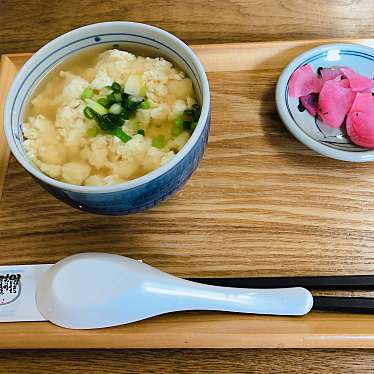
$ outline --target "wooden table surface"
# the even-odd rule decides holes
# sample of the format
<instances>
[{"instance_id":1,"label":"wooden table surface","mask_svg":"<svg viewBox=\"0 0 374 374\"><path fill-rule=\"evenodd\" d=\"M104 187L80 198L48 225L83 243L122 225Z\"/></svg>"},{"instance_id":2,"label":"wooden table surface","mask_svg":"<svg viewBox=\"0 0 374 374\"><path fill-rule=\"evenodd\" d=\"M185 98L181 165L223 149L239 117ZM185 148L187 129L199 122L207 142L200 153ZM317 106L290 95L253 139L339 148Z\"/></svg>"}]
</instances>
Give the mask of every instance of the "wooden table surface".
<instances>
[{"instance_id":1,"label":"wooden table surface","mask_svg":"<svg viewBox=\"0 0 374 374\"><path fill-rule=\"evenodd\" d=\"M370 0L363 1L355 0L326 1L318 0L301 0L199 1L143 1L131 2L108 0L104 2L82 1L34 1L0 0L0 53L29 52L35 51L50 39L73 28L90 23L114 20L125 20L149 23L168 30L190 44L329 38L369 38L374 36L374 2ZM158 372L162 373L189 372L226 373L239 372L343 372L372 372L374 365L373 351L367 350L209 350L127 350L123 351L14 351L0 352L0 372L39 373L53 370L66 373L78 371L88 372Z\"/></svg>"}]
</instances>

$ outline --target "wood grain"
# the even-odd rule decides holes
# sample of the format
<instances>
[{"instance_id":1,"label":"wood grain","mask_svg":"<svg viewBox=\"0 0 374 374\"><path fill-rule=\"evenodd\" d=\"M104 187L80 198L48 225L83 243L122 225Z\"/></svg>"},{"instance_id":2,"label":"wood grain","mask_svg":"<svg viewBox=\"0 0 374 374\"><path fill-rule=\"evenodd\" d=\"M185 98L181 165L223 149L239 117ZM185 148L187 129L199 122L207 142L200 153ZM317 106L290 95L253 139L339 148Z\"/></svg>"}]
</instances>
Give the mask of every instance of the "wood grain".
<instances>
[{"instance_id":1,"label":"wood grain","mask_svg":"<svg viewBox=\"0 0 374 374\"><path fill-rule=\"evenodd\" d=\"M0 242L0 263L50 263L70 254L86 250L107 251L141 259L164 270L180 276L242 276L370 273L373 256L371 205L374 195L372 187L373 164L352 164L326 159L308 150L289 135L275 113L273 94L275 81L286 61L318 42L297 41L293 42L256 43L202 46L193 47L202 60L208 73L212 92L212 129L206 154L198 170L184 189L170 201L148 212L128 217L100 217L79 212L65 206L40 189L12 158L8 172L0 214L0 227L4 228ZM231 347L374 347L374 321L372 317L315 313L302 318L287 318L201 313L186 313L160 317L132 325L97 331L67 331L46 323L4 324L0 326L0 348L80 348ZM7 55L10 62L19 67L30 55ZM233 56L240 61L239 67L233 64ZM361 40L364 44L371 45L373 40Z\"/></svg>"},{"instance_id":2,"label":"wood grain","mask_svg":"<svg viewBox=\"0 0 374 374\"><path fill-rule=\"evenodd\" d=\"M291 60L304 51L322 44L331 43L359 43L374 48L374 39L344 39L338 38L336 39L324 39L306 40L273 42L231 43L222 44L192 45L191 47L199 57L203 63L204 67L207 72L237 72L249 70L266 69L270 70L283 69ZM20 61L24 55L15 54L14 57L16 61Z\"/></svg>"},{"instance_id":3,"label":"wood grain","mask_svg":"<svg viewBox=\"0 0 374 374\"><path fill-rule=\"evenodd\" d=\"M149 1L125 2L111 0L101 3L92 0L66 1L62 10L59 1L39 1L1 0L0 5L0 53L34 51L52 38L75 27L85 24L116 19L147 22L171 31L189 43L211 43L308 39L339 37L373 37L374 3L370 0L359 1L351 0L315 0L306 2L302 0L201 1L157 0L149 11ZM84 372L89 373L114 373L155 372L168 373L189 372L230 373L241 372L278 373L299 372L334 373L338 372L373 373L373 350L265 350L151 350L101 351L94 350L78 351L23 351L1 352L0 372L43 373L58 369L62 373ZM82 222L88 216L72 219L69 210L47 196L21 171L13 160L11 178L18 178L11 188L7 188L7 195L13 194L19 187L27 191L22 193L39 213L33 212L28 224L34 225L32 230L28 229L24 218L19 218L29 210L7 198L8 213L13 214L10 206L20 209L19 214L10 221L11 233L7 234L9 226L0 226L0 236L1 250L16 242L17 225L20 238L33 242L35 235L38 239L29 250L25 244L12 250L8 249L8 257L42 262L44 258L59 258L64 251L53 245L49 248L46 242L57 232L64 231L74 237L66 245L65 252L73 253L92 244L93 238L86 244L86 240L96 234L100 242L97 247L109 249L111 241L100 239L98 233L112 225L111 221L104 222L104 229L97 220L89 220L85 226ZM181 250L171 257L173 248L168 249L164 247L155 259L155 264L162 262L163 266L172 270L175 263L189 261ZM303 260L300 264L296 258L289 267L282 251L281 260L282 268L303 273L319 270L317 265L308 268L308 256L297 256ZM310 257L327 253L334 244L323 244L334 240L335 236L328 227L321 235L322 248L320 252L311 251ZM346 255L339 255L342 243L340 238L334 252L337 257L337 265L333 255L329 257L331 266L341 274L348 270L340 265L342 257L347 259ZM372 259L362 255L360 250L356 258L352 252L350 270L356 273L354 263L364 261L368 268ZM272 270L273 262L270 266L262 265L260 270L252 272L259 275L270 273L279 274L279 266ZM362 231L352 236L356 244L364 243L372 237L370 230L361 237ZM204 230L206 222L196 221L195 231L185 234L185 240ZM139 217L130 228L132 238L135 232L142 233L142 221ZM48 219L53 215L61 216L55 231L48 226ZM224 275L223 266L212 266L209 274ZM302 228L295 234L303 245L302 232L306 230L305 222L300 221ZM271 235L267 234L265 244L276 239L276 230L273 225ZM200 255L199 259L209 261L217 251ZM124 231L117 221L109 234L116 233ZM250 260L254 244L250 238L252 244L246 254ZM351 230L346 234L347 242L343 241L343 247L347 248ZM184 273L200 273L191 266ZM35 200L44 195L44 200L35 205ZM46 231L50 233L44 241L40 239ZM152 259L157 249L153 249L148 258ZM231 243L227 243L222 247L229 251ZM246 227L243 242L249 238ZM123 245L130 249L132 244L125 241ZM325 273L329 266L324 264L321 271ZM195 247L189 256L198 255ZM163 230L158 226L153 235ZM167 256L171 258L172 264L168 266ZM343 236L342 230L338 229L339 237ZM148 245L142 252L149 253ZM238 236L244 230L239 227ZM305 248L310 242L307 238ZM145 224L153 223L148 219ZM221 256L220 261L228 258ZM183 266L178 272L183 273Z\"/></svg>"},{"instance_id":4,"label":"wood grain","mask_svg":"<svg viewBox=\"0 0 374 374\"><path fill-rule=\"evenodd\" d=\"M0 202L1 200L3 187L7 168L9 156L9 148L5 139L5 135L3 129L3 115L5 100L5 96L15 75L18 70L16 66L7 56L3 55L1 58L0 73L0 88L1 86L0 95Z\"/></svg>"},{"instance_id":5,"label":"wood grain","mask_svg":"<svg viewBox=\"0 0 374 374\"><path fill-rule=\"evenodd\" d=\"M179 276L208 276L338 274L370 273L373 254L371 247L373 238L372 231L371 204L374 197L371 186L373 164L351 164L323 158L304 147L289 134L279 120L274 108L273 89L286 55L289 59L315 42L293 42L287 46L283 43L261 43L242 45L194 47L208 70L212 93L212 128L208 147L200 168L182 191L168 202L149 212L128 217L99 217L72 210L47 194L11 159L0 217L0 225L8 229L2 233L0 263L10 263L17 249L17 261L26 263L55 261L65 256L85 249L106 250L139 258ZM210 56L226 48L231 56L240 50L241 65L249 70L214 72L214 60ZM229 59L219 69L228 70L232 65Z\"/></svg>"},{"instance_id":6,"label":"wood grain","mask_svg":"<svg viewBox=\"0 0 374 374\"><path fill-rule=\"evenodd\" d=\"M199 312L173 313L133 324L106 329L88 330L69 330L57 327L45 322L6 323L0 324L0 349L29 348L45 349L52 348L104 348L108 349L131 348L374 348L374 318L370 315L357 315L314 312L304 317L281 317Z\"/></svg>"},{"instance_id":7,"label":"wood grain","mask_svg":"<svg viewBox=\"0 0 374 374\"><path fill-rule=\"evenodd\" d=\"M101 3L91 0L69 1L39 1L1 0L0 5L0 53L12 53L36 50L53 37L84 24L119 19L152 23L176 34L190 44L308 39L342 37L373 37L374 3L370 0L314 0L306 2L302 0L191 1L172 0L155 0L150 10L148 1L125 2L111 0ZM373 350L246 350L145 350L25 351L0 352L0 372L37 373L56 371L63 373L83 372L88 373L176 373L180 372L207 373L275 373L342 373L373 373ZM56 259L66 252L71 253L83 249L82 242L95 234L99 242L95 248L111 249L110 235L114 234L116 248L126 254L142 234L143 222L139 217L130 227L130 242L124 241L121 246L117 241L125 236L120 220L105 221L102 228L97 218L77 217L66 208L42 192L12 159L9 180L15 180L7 188L7 213L13 215L12 207L18 210L18 216L8 218L9 225L0 227L1 252L10 245L6 258L42 262L44 258ZM300 273L325 272L329 268L323 255L327 254L332 268L342 274L347 271L346 265L341 266L341 259L352 262L348 269L354 274L363 270L355 270L355 262L366 262L366 268L370 267L371 257L352 251L351 256L340 254L340 249L349 247L349 236L358 245L366 243L369 237L369 246L365 249L370 253L371 230L351 235L352 229L346 235L346 240L339 239L337 248L329 255L333 242L337 231L339 238L344 237L343 230L332 230L328 227L321 233L322 251L312 250L309 256L299 256L288 265L283 249L280 256L282 273L287 273L287 268ZM172 271L175 264L184 262L188 269L184 272L196 275L201 271L200 265L219 255L218 250L198 255L199 264L195 271L190 260L199 254L196 248L172 252L177 244L166 243L160 251L153 242L141 251L142 258L153 247L148 259L156 255L155 262ZM196 230L181 237L179 229L170 230L170 225L163 216L153 234L154 239L160 240L165 229L171 234L179 231L178 240L189 239L204 230L207 222L196 221ZM249 269L254 245L252 238L259 229L255 227L248 251L247 270L256 275L279 274L279 266L272 270L273 262L268 267L260 259L261 269L257 272ZM40 218L36 219L37 213L31 214L29 223L19 217L31 211L11 197L20 190L24 191L22 198L39 210ZM63 244L48 246L47 241L62 231L72 236L64 251ZM314 229L300 220L302 228L296 231L296 239L303 245L303 233L308 232L304 252L310 242L310 232ZM243 242L248 241L248 227L243 230L243 226L234 223L226 228L222 240L227 239L227 231L237 229L240 236L244 231ZM207 274L224 275L224 269L214 261ZM276 225L269 226L265 244L275 240ZM315 260L310 268L309 259L322 254L325 263L320 270ZM56 228L47 222L53 216L60 216ZM230 243L222 243L217 249L230 252ZM281 225L283 232L287 229L292 233L293 227ZM20 247L14 246L18 238L24 242ZM92 237L84 248L88 249L94 241ZM144 222L148 226L154 222L149 219ZM226 260L228 256L221 256L219 260ZM182 218L180 226L188 221ZM292 248L287 258L292 258ZM121 221L126 226L127 218ZM57 241L65 235L59 234ZM273 114L272 121L278 121ZM236 249L234 257L239 257ZM183 274L183 266L178 271ZM235 270L235 274L244 274Z\"/></svg>"},{"instance_id":8,"label":"wood grain","mask_svg":"<svg viewBox=\"0 0 374 374\"><path fill-rule=\"evenodd\" d=\"M192 373L196 374L203 373L228 373L232 374L253 373L269 374L274 373L286 374L291 373L325 374L346 373L373 374L374 360L373 350L271 350L267 349L247 350L242 349L222 350L182 350L174 349L172 350L120 350L116 351L104 350L52 350L36 351L32 350L20 351L3 351L0 355L0 373L32 373L39 374L50 373L52 369L61 374L82 373L89 374L98 373L105 374L134 373L158 373L167 374Z\"/></svg>"},{"instance_id":9,"label":"wood grain","mask_svg":"<svg viewBox=\"0 0 374 374\"><path fill-rule=\"evenodd\" d=\"M198 0L155 0L150 4L148 0L126 1L108 0L102 3L92 0L65 0L62 8L60 1L40 0L1 0L0 5L1 22L0 37L0 53L29 52L34 51L53 38L74 28L91 23L118 20L124 20L148 23L166 29L191 44L310 39L342 37L342 38L363 37L372 37L374 33L374 4L372 0L315 0L311 1L297 0L213 0L202 2Z\"/></svg>"}]
</instances>

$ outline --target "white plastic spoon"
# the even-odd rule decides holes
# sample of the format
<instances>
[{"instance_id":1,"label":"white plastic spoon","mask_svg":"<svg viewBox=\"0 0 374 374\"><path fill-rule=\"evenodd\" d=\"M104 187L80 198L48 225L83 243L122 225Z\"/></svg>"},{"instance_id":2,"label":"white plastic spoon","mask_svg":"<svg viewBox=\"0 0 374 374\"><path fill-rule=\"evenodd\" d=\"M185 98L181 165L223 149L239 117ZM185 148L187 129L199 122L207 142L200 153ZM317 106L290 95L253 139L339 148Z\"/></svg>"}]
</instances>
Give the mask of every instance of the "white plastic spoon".
<instances>
[{"instance_id":1,"label":"white plastic spoon","mask_svg":"<svg viewBox=\"0 0 374 374\"><path fill-rule=\"evenodd\" d=\"M41 314L48 320L59 326L75 329L83 329L100 328L130 323L165 313L186 310L205 310L282 315L304 315L312 309L313 299L309 291L301 287L278 289L239 289L204 285L181 279L163 272L141 262L118 255L99 253L83 253L65 258L49 268L38 283L36 298L38 308Z\"/></svg>"}]
</instances>

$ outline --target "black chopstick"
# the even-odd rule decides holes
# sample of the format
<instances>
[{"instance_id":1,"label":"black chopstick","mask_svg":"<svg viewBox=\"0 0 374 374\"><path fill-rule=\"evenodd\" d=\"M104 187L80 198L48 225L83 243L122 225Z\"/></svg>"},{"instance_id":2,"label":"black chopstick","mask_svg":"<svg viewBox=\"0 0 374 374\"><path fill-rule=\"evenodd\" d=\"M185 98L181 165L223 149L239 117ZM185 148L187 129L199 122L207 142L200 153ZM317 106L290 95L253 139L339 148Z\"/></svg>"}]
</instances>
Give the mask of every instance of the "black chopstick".
<instances>
[{"instance_id":1,"label":"black chopstick","mask_svg":"<svg viewBox=\"0 0 374 374\"><path fill-rule=\"evenodd\" d=\"M244 288L269 288L292 287L296 287L298 286L316 290L318 289L331 290L349 290L358 289L365 290L374 289L374 275L355 275L351 276L319 276L297 277L262 277L250 278L246 277L240 278L189 278L189 280L210 285L231 287Z\"/></svg>"},{"instance_id":2,"label":"black chopstick","mask_svg":"<svg viewBox=\"0 0 374 374\"><path fill-rule=\"evenodd\" d=\"M313 310L326 311L342 312L361 313L366 313L370 314L374 313L374 298L362 297L345 297L323 296L313 296Z\"/></svg>"},{"instance_id":3,"label":"black chopstick","mask_svg":"<svg viewBox=\"0 0 374 374\"><path fill-rule=\"evenodd\" d=\"M293 287L303 287L312 290L322 289L327 290L355 290L353 289L367 290L374 289L374 275L358 275L356 276L323 276L301 277L270 277L248 278L188 278L188 280L204 284L216 286L243 288L270 288ZM314 303L312 310L341 312L362 313L366 313L370 314L374 313L374 298L364 297L317 296L313 296Z\"/></svg>"}]
</instances>

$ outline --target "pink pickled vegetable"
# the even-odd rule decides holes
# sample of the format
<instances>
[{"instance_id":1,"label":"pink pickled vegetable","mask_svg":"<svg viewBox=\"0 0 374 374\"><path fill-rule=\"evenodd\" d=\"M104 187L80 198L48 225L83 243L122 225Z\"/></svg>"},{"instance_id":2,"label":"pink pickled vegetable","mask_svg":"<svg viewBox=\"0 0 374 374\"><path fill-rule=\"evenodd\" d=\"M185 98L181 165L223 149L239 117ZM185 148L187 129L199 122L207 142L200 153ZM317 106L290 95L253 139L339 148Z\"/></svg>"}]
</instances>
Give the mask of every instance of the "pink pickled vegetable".
<instances>
[{"instance_id":1,"label":"pink pickled vegetable","mask_svg":"<svg viewBox=\"0 0 374 374\"><path fill-rule=\"evenodd\" d=\"M303 96L300 97L300 101L304 108L313 116L314 116L318 113L317 112L318 94L314 93L310 93L309 95Z\"/></svg>"},{"instance_id":2,"label":"pink pickled vegetable","mask_svg":"<svg viewBox=\"0 0 374 374\"><path fill-rule=\"evenodd\" d=\"M332 127L337 128L341 126L343 122L346 115L350 109L354 98L354 94L351 89L343 86L342 85L341 81L334 80L330 80L325 82L319 95L318 106L317 112L323 122Z\"/></svg>"},{"instance_id":3,"label":"pink pickled vegetable","mask_svg":"<svg viewBox=\"0 0 374 374\"><path fill-rule=\"evenodd\" d=\"M369 148L374 148L374 98L372 95L372 89L374 81L357 73L352 69L348 67L340 67L318 68L318 75L314 73L310 65L304 65L296 70L291 76L289 82L289 96L299 98L299 111L307 110L313 116L317 116L327 125L333 128L338 128L345 123L347 133L352 142L358 145Z\"/></svg>"},{"instance_id":4,"label":"pink pickled vegetable","mask_svg":"<svg viewBox=\"0 0 374 374\"><path fill-rule=\"evenodd\" d=\"M316 76L312 69L310 65L305 65L300 67L294 71L290 78L289 85L289 94L291 97L298 98L301 96L305 96L311 93L316 93L320 91L324 82Z\"/></svg>"},{"instance_id":5,"label":"pink pickled vegetable","mask_svg":"<svg viewBox=\"0 0 374 374\"><path fill-rule=\"evenodd\" d=\"M322 79L325 81L334 79L338 77L341 77L342 73L338 67L333 67L329 68L323 68L319 70L319 74L320 74Z\"/></svg>"},{"instance_id":6,"label":"pink pickled vegetable","mask_svg":"<svg viewBox=\"0 0 374 374\"><path fill-rule=\"evenodd\" d=\"M340 85L343 87L348 88L350 87L349 82L349 80L347 79L340 79L340 81L337 77L335 80L338 80Z\"/></svg>"},{"instance_id":7,"label":"pink pickled vegetable","mask_svg":"<svg viewBox=\"0 0 374 374\"><path fill-rule=\"evenodd\" d=\"M374 148L374 101L373 97L371 93L357 93L356 97L353 103L350 111L347 117L346 124L347 132L352 142L358 145L369 148Z\"/></svg>"},{"instance_id":8,"label":"pink pickled vegetable","mask_svg":"<svg viewBox=\"0 0 374 374\"><path fill-rule=\"evenodd\" d=\"M367 93L371 92L371 89L373 85L374 81L368 78L358 74L348 67L344 67L340 68L340 70L347 78L349 81L350 86L354 92L367 92Z\"/></svg>"}]
</instances>

